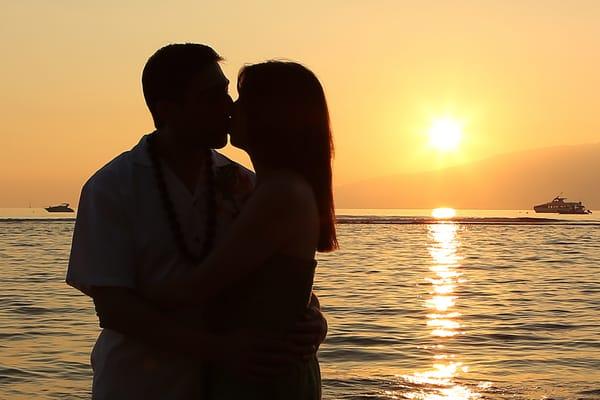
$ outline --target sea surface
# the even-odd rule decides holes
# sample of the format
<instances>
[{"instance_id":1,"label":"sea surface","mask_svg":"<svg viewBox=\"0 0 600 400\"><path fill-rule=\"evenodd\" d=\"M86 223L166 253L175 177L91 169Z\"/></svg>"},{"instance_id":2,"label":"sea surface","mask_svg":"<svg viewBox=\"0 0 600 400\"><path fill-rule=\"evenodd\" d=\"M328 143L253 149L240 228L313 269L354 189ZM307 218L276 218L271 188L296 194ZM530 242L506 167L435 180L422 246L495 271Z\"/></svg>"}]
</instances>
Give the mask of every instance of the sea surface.
<instances>
[{"instance_id":1,"label":"sea surface","mask_svg":"<svg viewBox=\"0 0 600 400\"><path fill-rule=\"evenodd\" d=\"M330 325L329 336L318 353L322 366L324 399L414 399L437 400L497 399L600 399L600 212L584 216L552 216L545 218L528 211L459 210L453 218L432 218L430 210L338 210L340 251L320 255L315 286ZM72 214L49 215L42 209L0 209L0 399L90 399L91 373L89 355L99 330L91 301L64 283L68 255L74 222Z\"/></svg>"}]
</instances>

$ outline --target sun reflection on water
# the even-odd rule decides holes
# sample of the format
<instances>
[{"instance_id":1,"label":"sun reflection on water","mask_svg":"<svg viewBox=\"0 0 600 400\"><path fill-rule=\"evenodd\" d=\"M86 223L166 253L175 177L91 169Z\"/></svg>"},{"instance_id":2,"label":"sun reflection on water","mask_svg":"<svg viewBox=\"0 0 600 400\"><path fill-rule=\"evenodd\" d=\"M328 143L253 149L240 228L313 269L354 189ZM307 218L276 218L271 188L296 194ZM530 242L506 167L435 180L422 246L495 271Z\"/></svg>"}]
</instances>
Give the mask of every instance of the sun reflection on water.
<instances>
[{"instance_id":1,"label":"sun reflection on water","mask_svg":"<svg viewBox=\"0 0 600 400\"><path fill-rule=\"evenodd\" d=\"M425 300L425 307L433 311L427 315L427 326L431 328L431 335L437 343L432 347L435 351L431 369L403 377L409 382L417 385L419 389L403 394L406 398L426 400L469 400L478 399L482 396L464 385L456 384L455 379L459 374L468 372L468 367L456 359L456 355L449 352L446 345L446 339L462 334L460 318L461 314L453 309L458 299L456 292L457 285L465 281L460 275L461 259L457 251L459 243L456 237L458 225L450 223L437 223L428 226L431 242L429 251L432 258L431 275L424 279L431 284L430 297Z\"/></svg>"},{"instance_id":2,"label":"sun reflection on water","mask_svg":"<svg viewBox=\"0 0 600 400\"><path fill-rule=\"evenodd\" d=\"M452 208L448 208L444 207L442 208L437 208L433 209L431 213L432 217L436 218L437 219L447 219L452 218L456 216L456 210Z\"/></svg>"}]
</instances>

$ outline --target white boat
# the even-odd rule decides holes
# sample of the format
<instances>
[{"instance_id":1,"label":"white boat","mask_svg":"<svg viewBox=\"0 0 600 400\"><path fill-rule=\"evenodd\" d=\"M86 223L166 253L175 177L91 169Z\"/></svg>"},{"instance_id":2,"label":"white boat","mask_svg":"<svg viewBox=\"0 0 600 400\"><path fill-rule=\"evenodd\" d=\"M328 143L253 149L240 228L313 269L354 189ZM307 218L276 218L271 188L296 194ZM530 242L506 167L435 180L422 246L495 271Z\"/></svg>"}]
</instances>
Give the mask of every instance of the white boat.
<instances>
[{"instance_id":1,"label":"white boat","mask_svg":"<svg viewBox=\"0 0 600 400\"><path fill-rule=\"evenodd\" d=\"M536 205L533 208L536 213L548 213L571 214L591 214L592 212L586 209L582 202L565 202L566 198L559 195L555 197L552 201L547 203Z\"/></svg>"}]
</instances>

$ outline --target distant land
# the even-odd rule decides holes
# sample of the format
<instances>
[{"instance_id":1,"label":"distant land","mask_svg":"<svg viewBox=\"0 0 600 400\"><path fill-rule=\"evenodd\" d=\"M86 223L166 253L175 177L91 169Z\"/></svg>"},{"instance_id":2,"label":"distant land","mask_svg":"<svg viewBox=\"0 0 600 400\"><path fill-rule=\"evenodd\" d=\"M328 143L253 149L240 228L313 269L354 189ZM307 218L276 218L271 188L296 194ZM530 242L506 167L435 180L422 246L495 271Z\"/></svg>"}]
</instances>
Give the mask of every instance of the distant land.
<instances>
[{"instance_id":1,"label":"distant land","mask_svg":"<svg viewBox=\"0 0 600 400\"><path fill-rule=\"evenodd\" d=\"M499 155L471 163L440 170L376 178L336 187L336 208L432 208L444 206L465 209L530 209L533 205L549 201L561 192L571 201L582 201L587 208L600 211L600 143L542 148Z\"/></svg>"}]
</instances>

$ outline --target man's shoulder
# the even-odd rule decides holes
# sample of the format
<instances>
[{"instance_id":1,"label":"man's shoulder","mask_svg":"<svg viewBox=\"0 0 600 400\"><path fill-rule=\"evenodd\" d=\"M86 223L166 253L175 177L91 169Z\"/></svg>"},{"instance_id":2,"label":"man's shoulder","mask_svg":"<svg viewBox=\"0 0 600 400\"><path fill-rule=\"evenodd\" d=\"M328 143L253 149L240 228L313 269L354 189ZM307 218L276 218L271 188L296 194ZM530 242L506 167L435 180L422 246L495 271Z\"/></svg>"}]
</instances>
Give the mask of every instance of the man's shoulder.
<instances>
[{"instance_id":1,"label":"man's shoulder","mask_svg":"<svg viewBox=\"0 0 600 400\"><path fill-rule=\"evenodd\" d=\"M122 153L97 170L87 181L84 186L87 187L93 187L109 185L111 186L117 183L124 174L125 171L131 167L131 157L130 150Z\"/></svg>"},{"instance_id":2,"label":"man's shoulder","mask_svg":"<svg viewBox=\"0 0 600 400\"><path fill-rule=\"evenodd\" d=\"M126 180L130 177L134 165L139 160L140 145L138 144L133 148L123 152L115 157L100 168L88 179L84 186L84 189L105 189L103 188L114 189L127 184Z\"/></svg>"}]
</instances>

